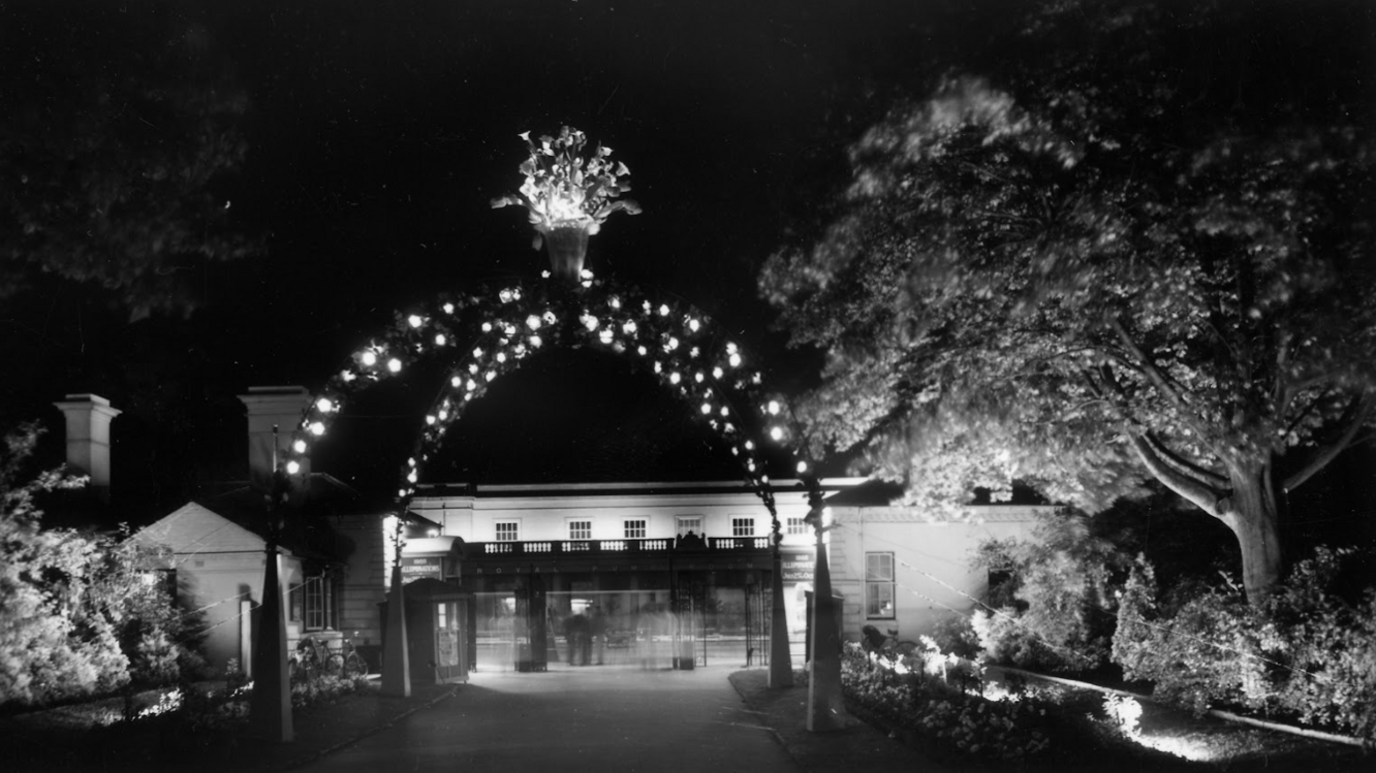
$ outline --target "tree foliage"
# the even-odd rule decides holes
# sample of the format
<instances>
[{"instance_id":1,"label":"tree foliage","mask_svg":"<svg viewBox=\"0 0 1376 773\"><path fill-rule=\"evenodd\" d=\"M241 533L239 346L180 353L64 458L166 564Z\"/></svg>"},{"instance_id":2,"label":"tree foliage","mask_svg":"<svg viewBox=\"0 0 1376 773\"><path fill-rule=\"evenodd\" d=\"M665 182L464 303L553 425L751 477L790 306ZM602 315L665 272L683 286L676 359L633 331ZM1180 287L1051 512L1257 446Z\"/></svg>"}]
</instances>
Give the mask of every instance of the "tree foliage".
<instances>
[{"instance_id":1,"label":"tree foliage","mask_svg":"<svg viewBox=\"0 0 1376 773\"><path fill-rule=\"evenodd\" d=\"M1083 514L1059 512L1040 518L1031 539L988 540L979 545L973 565L1007 577L998 587L990 587L988 605L998 609L994 612L977 612L972 622L984 649L994 660L1025 667L1055 670L1090 671L1107 664L1116 611L1115 591L1131 561L1109 540L1093 533Z\"/></svg>"},{"instance_id":2,"label":"tree foliage","mask_svg":"<svg viewBox=\"0 0 1376 773\"><path fill-rule=\"evenodd\" d=\"M186 281L201 261L221 261L243 256L259 248L259 241L234 230L229 213L231 202L217 192L215 184L242 162L247 147L237 128L248 103L210 49L205 29L172 18L163 8L122 9L110 8L68 8L11 18L3 35L5 85L0 90L0 109L7 118L0 127L0 259L6 274L0 284L0 299L28 290L45 275L105 289L109 300L140 317L155 311L187 312L194 304Z\"/></svg>"},{"instance_id":3,"label":"tree foliage","mask_svg":"<svg viewBox=\"0 0 1376 773\"><path fill-rule=\"evenodd\" d=\"M5 437L5 454L0 460L0 603L0 704L36 705L106 693L130 684L164 684L198 668L202 662L194 652L196 616L182 613L162 587L148 579L158 556L122 534L96 534L67 529L44 529L34 498L46 491L84 486L86 480L51 471L29 476L26 466L41 431L30 424Z\"/></svg>"},{"instance_id":4,"label":"tree foliage","mask_svg":"<svg viewBox=\"0 0 1376 773\"><path fill-rule=\"evenodd\" d=\"M1298 57L1312 41L1295 39L1282 14L1246 22L1248 33L1267 43L1252 53L1256 76L1199 52L1244 24L1224 3L1174 11L1150 2L1046 3L1033 10L1005 65L988 76L949 74L928 96L899 104L849 149L853 178L834 219L811 247L782 250L766 262L760 285L796 345L821 347L829 356L822 383L797 409L815 448L862 449L870 472L908 482L908 499L931 506L955 504L977 486L999 489L1024 479L1054 499L1096 511L1152 476L1231 528L1241 543L1248 592L1265 593L1281 574L1280 500L1359 438L1376 402L1376 263L1372 257L1373 143L1369 126L1339 120L1345 114L1285 80L1287 73L1255 59L1276 49ZM1247 103L1263 85L1273 97L1260 108ZM1237 83L1219 82L1215 68L1237 74ZM1335 80L1321 96L1345 91Z\"/></svg>"}]
</instances>

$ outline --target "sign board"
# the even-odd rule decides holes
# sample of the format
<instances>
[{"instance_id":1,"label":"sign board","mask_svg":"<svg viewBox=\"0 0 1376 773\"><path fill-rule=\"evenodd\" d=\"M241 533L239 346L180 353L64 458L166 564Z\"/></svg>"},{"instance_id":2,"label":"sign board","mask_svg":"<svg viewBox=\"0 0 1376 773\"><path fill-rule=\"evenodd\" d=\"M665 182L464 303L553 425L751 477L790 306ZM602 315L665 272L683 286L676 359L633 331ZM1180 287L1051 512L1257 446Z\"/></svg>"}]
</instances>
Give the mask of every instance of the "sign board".
<instances>
[{"instance_id":1,"label":"sign board","mask_svg":"<svg viewBox=\"0 0 1376 773\"><path fill-rule=\"evenodd\" d=\"M780 552L783 582L810 582L814 581L815 561L815 550L810 548L805 550L790 550L785 548Z\"/></svg>"},{"instance_id":2,"label":"sign board","mask_svg":"<svg viewBox=\"0 0 1376 773\"><path fill-rule=\"evenodd\" d=\"M418 557L404 557L401 560L402 583L407 583L424 578L431 578L443 581L443 566L444 558L440 556Z\"/></svg>"}]
</instances>

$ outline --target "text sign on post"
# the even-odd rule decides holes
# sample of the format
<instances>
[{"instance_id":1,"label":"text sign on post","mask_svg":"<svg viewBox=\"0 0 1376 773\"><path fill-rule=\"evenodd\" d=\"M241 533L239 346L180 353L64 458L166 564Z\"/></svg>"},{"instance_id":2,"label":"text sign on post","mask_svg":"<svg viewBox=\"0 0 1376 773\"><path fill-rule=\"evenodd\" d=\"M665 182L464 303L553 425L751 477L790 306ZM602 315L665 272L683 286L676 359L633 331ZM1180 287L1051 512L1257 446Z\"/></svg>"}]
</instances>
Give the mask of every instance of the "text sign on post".
<instances>
[{"instance_id":1,"label":"text sign on post","mask_svg":"<svg viewBox=\"0 0 1376 773\"><path fill-rule=\"evenodd\" d=\"M782 577L785 582L810 582L814 580L815 560L815 553L814 549L798 550L782 549L780 554L782 571Z\"/></svg>"},{"instance_id":2,"label":"text sign on post","mask_svg":"<svg viewBox=\"0 0 1376 773\"><path fill-rule=\"evenodd\" d=\"M433 578L439 580L443 580L443 558L438 556L432 557L402 557L401 562L401 571L404 584L423 578Z\"/></svg>"}]
</instances>

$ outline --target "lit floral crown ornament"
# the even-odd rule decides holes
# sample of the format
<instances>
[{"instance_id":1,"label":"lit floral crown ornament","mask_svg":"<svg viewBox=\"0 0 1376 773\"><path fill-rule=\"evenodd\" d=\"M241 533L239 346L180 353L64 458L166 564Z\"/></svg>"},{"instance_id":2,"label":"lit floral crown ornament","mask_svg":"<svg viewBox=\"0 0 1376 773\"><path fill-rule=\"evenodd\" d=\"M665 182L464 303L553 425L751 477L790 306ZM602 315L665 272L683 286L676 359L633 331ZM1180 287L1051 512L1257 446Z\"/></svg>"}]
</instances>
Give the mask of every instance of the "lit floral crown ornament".
<instances>
[{"instance_id":1,"label":"lit floral crown ornament","mask_svg":"<svg viewBox=\"0 0 1376 773\"><path fill-rule=\"evenodd\" d=\"M525 179L519 193L493 199L490 206L497 208L513 205L524 206L537 233L533 245L536 250L541 248L545 236L559 229L576 229L588 235L596 234L605 220L614 212L623 211L633 215L641 212L639 205L632 200L613 200L631 189L622 180L631 173L624 163L611 161L612 148L599 145L591 157L585 158L582 153L587 141L583 132L565 125L557 137L541 136L538 147L530 138L530 131L519 135L527 144L531 155L519 168Z\"/></svg>"}]
</instances>

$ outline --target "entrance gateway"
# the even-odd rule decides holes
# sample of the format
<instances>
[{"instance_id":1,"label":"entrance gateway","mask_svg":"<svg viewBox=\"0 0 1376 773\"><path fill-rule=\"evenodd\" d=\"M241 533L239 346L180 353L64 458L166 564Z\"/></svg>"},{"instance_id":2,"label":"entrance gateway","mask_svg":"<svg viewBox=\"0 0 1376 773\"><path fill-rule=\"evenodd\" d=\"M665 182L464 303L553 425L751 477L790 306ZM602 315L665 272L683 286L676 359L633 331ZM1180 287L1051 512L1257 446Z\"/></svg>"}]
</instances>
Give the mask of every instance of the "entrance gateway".
<instances>
[{"instance_id":1,"label":"entrance gateway","mask_svg":"<svg viewBox=\"0 0 1376 773\"><path fill-rule=\"evenodd\" d=\"M767 666L771 623L773 549L767 535L771 525L753 492L735 482L502 486L421 486L410 511L454 536L416 541L416 550L435 548L435 543L448 538L462 545L463 557L450 563L451 580L472 595L472 667L481 670L541 671L595 665L686 669L718 664ZM787 534L782 541L787 633L793 655L801 660L814 549L807 534ZM775 507L786 522L798 523L809 511L805 491L798 487L779 496ZM629 525L639 537L601 538L624 534ZM827 481L833 490L854 481Z\"/></svg>"},{"instance_id":2,"label":"entrance gateway","mask_svg":"<svg viewBox=\"0 0 1376 773\"><path fill-rule=\"evenodd\" d=\"M350 364L329 380L305 411L283 465L288 476L306 469L311 445L326 433L346 400L362 387L407 371L422 361L438 359L449 367L441 391L418 429L414 450L404 463L397 495L397 523L409 523L425 466L449 428L492 383L547 347L607 349L655 376L663 388L681 400L689 415L716 431L740 465L743 490L754 494L768 516L768 528L707 527L695 534L627 527L625 533L551 540L548 559L533 560L541 547L526 540L511 567L494 564L478 593L512 593L513 633L514 661L536 670L541 648L548 652L551 622L564 626L581 658L582 626L590 618L574 609L586 603L590 592L617 591L615 620L597 606L599 629L609 623L653 643L669 637L676 649L672 657L682 668L696 663L697 644L708 640L707 618L723 603L717 587L752 588L764 557L770 592L770 682L791 683L787 641L780 545L785 533L776 502L780 494L802 495L807 520L822 542L823 487L806 460L795 463L802 480L771 484L761 446L771 444L801 460L799 436L783 399L764 393L763 377L740 344L699 311L670 297L652 298L636 289L599 280L582 268L588 240L614 212L639 213L638 204L616 198L628 188L617 179L630 171L607 160L611 148L599 146L591 158L582 158L585 137L566 126L557 137L541 137L539 147L524 133L531 157L520 168L527 179L519 194L493 199L494 208L516 204L527 207L538 245L547 245L552 268L536 283L519 282L441 297L432 305L398 313L396 325L354 353ZM647 567L626 570L634 585L608 588L595 580L575 579L553 590L555 606L547 604L546 572L606 578L603 563L615 563L613 552L637 553ZM510 529L474 536L485 544L483 557L516 554L522 539ZM698 568L683 569L673 561L689 537L701 540L706 553ZM396 528L391 542L396 581L400 583L404 529ZM509 569L518 577L509 588L485 587L490 578ZM668 634L650 618L663 604L674 621ZM721 586L711 580L715 572L739 572L740 582ZM715 550L735 551L738 566L721 566ZM581 570L566 562L580 559L603 562ZM490 603L494 621L507 601ZM404 659L397 657L394 667L405 672ZM665 600L644 592L669 592ZM568 556L562 568L549 562ZM439 533L451 534L445 519Z\"/></svg>"}]
</instances>

